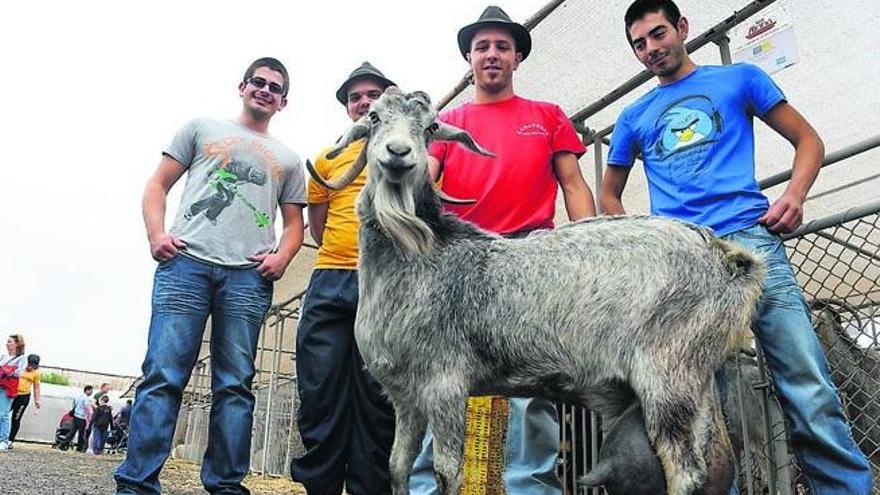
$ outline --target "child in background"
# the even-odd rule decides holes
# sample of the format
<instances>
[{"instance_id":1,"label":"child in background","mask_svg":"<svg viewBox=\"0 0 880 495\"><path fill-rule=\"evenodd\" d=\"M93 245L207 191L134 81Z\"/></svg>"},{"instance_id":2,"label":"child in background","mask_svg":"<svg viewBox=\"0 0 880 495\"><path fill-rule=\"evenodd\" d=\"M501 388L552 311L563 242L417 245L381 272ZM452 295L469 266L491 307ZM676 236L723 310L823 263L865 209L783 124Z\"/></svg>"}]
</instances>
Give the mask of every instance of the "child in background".
<instances>
[{"instance_id":1,"label":"child in background","mask_svg":"<svg viewBox=\"0 0 880 495\"><path fill-rule=\"evenodd\" d=\"M110 423L112 420L112 409L109 403L109 398L106 394L99 397L99 404L94 411L91 419L92 429L92 433L91 437L92 441L91 448L94 455L101 455L105 444Z\"/></svg>"},{"instance_id":2,"label":"child in background","mask_svg":"<svg viewBox=\"0 0 880 495\"><path fill-rule=\"evenodd\" d=\"M27 364L25 370L19 378L17 395L13 401L11 410L12 416L11 428L9 436L9 448L12 448L12 443L15 439L20 426L21 420L29 404L32 390L36 409L40 409L41 405L40 380L40 374L39 370L40 356L35 354L30 354L27 358Z\"/></svg>"}]
</instances>

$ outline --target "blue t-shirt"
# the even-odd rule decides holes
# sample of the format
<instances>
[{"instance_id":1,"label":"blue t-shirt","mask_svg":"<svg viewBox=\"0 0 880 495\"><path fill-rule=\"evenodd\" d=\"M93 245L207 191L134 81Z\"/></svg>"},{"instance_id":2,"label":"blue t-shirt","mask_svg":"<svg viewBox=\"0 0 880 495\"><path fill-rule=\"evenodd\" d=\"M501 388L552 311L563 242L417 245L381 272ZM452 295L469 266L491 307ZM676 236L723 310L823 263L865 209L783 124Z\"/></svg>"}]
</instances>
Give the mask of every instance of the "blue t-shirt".
<instances>
[{"instance_id":1,"label":"blue t-shirt","mask_svg":"<svg viewBox=\"0 0 880 495\"><path fill-rule=\"evenodd\" d=\"M714 229L717 235L725 235L753 225L768 210L769 202L760 190L755 174L753 116L761 117L786 97L766 73L754 65L744 63L727 66L699 66L684 78L671 84L656 87L625 109L618 118L612 137L608 160L610 166L632 166L637 153L641 152L648 180L652 214L677 218Z\"/></svg>"},{"instance_id":2,"label":"blue t-shirt","mask_svg":"<svg viewBox=\"0 0 880 495\"><path fill-rule=\"evenodd\" d=\"M75 418L85 419L87 414L86 410L87 406L90 401L90 397L83 393L74 400L74 404L73 409Z\"/></svg>"}]
</instances>

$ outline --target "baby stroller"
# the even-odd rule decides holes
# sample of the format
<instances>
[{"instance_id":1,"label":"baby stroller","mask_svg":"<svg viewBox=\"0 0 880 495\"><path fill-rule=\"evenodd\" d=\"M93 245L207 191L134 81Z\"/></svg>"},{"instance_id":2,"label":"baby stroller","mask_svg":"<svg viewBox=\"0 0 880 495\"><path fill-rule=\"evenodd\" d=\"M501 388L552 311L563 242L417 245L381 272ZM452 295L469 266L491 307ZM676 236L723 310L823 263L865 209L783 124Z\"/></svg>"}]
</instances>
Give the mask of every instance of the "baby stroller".
<instances>
[{"instance_id":1,"label":"baby stroller","mask_svg":"<svg viewBox=\"0 0 880 495\"><path fill-rule=\"evenodd\" d=\"M127 427L114 420L111 423L111 428L106 440L104 452L110 454L124 454L127 449Z\"/></svg>"},{"instance_id":2,"label":"baby stroller","mask_svg":"<svg viewBox=\"0 0 880 495\"><path fill-rule=\"evenodd\" d=\"M74 415L69 411L63 415L55 432L55 441L51 448L56 448L62 450L66 450L71 446L67 439L69 433L75 428Z\"/></svg>"}]
</instances>

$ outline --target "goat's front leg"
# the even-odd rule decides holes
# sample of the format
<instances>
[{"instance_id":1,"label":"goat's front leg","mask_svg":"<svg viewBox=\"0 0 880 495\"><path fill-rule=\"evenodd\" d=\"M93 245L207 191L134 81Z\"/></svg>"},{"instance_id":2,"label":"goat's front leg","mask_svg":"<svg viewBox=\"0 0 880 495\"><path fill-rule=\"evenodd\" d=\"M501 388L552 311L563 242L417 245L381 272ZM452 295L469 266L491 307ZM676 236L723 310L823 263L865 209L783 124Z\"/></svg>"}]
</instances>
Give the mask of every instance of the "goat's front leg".
<instances>
[{"instance_id":1,"label":"goat's front leg","mask_svg":"<svg viewBox=\"0 0 880 495\"><path fill-rule=\"evenodd\" d=\"M462 484L461 472L465 429L465 420L467 404L467 394L462 381L457 381L449 376L435 381L430 388L426 388L424 410L433 430L434 468L438 491L442 495L458 495Z\"/></svg>"},{"instance_id":2,"label":"goat's front leg","mask_svg":"<svg viewBox=\"0 0 880 495\"><path fill-rule=\"evenodd\" d=\"M423 438L426 431L427 420L421 412L412 405L398 401L396 411L396 431L389 464L392 481L392 491L394 495L404 495L409 494L409 480L414 462L420 450Z\"/></svg>"}]
</instances>

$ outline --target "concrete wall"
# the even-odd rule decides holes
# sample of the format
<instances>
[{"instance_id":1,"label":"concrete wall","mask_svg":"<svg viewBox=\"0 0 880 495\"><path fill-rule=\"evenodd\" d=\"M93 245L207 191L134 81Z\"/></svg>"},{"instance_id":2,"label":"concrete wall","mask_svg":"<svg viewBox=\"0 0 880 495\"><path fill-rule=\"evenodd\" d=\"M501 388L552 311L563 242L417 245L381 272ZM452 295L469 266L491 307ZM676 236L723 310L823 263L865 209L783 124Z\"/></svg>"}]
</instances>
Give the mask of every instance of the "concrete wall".
<instances>
[{"instance_id":1,"label":"concrete wall","mask_svg":"<svg viewBox=\"0 0 880 495\"><path fill-rule=\"evenodd\" d=\"M41 384L41 408L37 409L32 395L30 404L23 417L17 439L19 441L24 441L46 443L53 443L56 431L63 415L72 409L74 399L82 393L82 388L78 386L65 386L50 384ZM109 394L111 398L110 404L114 411L118 411L125 403L125 399L119 397L120 390L111 390Z\"/></svg>"}]
</instances>

